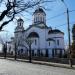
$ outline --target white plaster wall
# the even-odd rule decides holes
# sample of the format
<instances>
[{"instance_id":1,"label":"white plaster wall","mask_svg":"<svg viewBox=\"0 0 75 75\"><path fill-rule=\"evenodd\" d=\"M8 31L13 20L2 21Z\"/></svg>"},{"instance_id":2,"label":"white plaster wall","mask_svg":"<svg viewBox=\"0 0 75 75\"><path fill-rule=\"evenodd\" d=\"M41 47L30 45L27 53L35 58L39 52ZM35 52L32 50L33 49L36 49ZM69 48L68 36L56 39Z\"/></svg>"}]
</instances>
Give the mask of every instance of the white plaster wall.
<instances>
[{"instance_id":1,"label":"white plaster wall","mask_svg":"<svg viewBox=\"0 0 75 75\"><path fill-rule=\"evenodd\" d=\"M46 44L48 49L50 48L52 48L50 49L55 48L55 42L54 41L47 41ZM49 47L49 42L50 42L50 46Z\"/></svg>"},{"instance_id":2,"label":"white plaster wall","mask_svg":"<svg viewBox=\"0 0 75 75\"><path fill-rule=\"evenodd\" d=\"M33 42L31 46L32 49L39 49L39 38L35 38L34 37ZM36 46L35 43L35 39L36 41Z\"/></svg>"},{"instance_id":3,"label":"white plaster wall","mask_svg":"<svg viewBox=\"0 0 75 75\"><path fill-rule=\"evenodd\" d=\"M36 32L39 36L39 41L38 39L39 43L38 41L39 44L36 46L39 48L45 48L45 31L42 29L34 27L33 27L27 31L27 34L30 34L32 32Z\"/></svg>"},{"instance_id":4,"label":"white plaster wall","mask_svg":"<svg viewBox=\"0 0 75 75\"><path fill-rule=\"evenodd\" d=\"M48 30L46 29L42 29L35 27L30 28L27 32L27 35L31 33L32 32L36 32L39 36L39 40L37 37L37 43L39 44L35 45L34 43L33 41L32 48L40 49L51 48L60 48L64 49L64 35L62 33L54 34L49 34L48 36ZM49 41L45 41L49 38L51 38L55 40L55 43L54 41L50 41L51 46L50 44L50 46L47 45L49 45L48 42ZM57 44L57 40L59 40L59 47Z\"/></svg>"},{"instance_id":5,"label":"white plaster wall","mask_svg":"<svg viewBox=\"0 0 75 75\"><path fill-rule=\"evenodd\" d=\"M16 41L21 40L23 37L24 39L32 32L36 32L39 36L39 38L34 38L33 37L34 41L36 39L37 41L37 45L35 45L35 42L33 42L31 47L33 47L31 48L35 50L34 53L37 53L37 49L43 49L43 50L42 50L45 55L46 50L45 52L44 48L45 49L48 48L49 50L49 54L48 52L50 58L52 55L52 49L55 48L59 48L64 49L64 34L60 33L56 34L49 34L48 36L48 33L49 29L42 29L34 26L32 27L26 31L25 31L23 35L21 32L15 34L17 34L16 37ZM49 41L46 40L49 38L51 38L55 40L55 43L54 41L50 41L50 47L49 45ZM29 48L25 42L23 41L25 40L22 40L22 44L23 44L28 48ZM57 40L59 40L59 47L57 44ZM13 50L13 45L11 45L12 47ZM25 50L25 49L24 48L24 50Z\"/></svg>"},{"instance_id":6,"label":"white plaster wall","mask_svg":"<svg viewBox=\"0 0 75 75\"><path fill-rule=\"evenodd\" d=\"M57 33L59 34L51 34L47 37L54 39L55 41L55 46L56 48L60 48L64 49L64 35L61 33ZM59 45L57 45L57 40L59 40Z\"/></svg>"}]
</instances>

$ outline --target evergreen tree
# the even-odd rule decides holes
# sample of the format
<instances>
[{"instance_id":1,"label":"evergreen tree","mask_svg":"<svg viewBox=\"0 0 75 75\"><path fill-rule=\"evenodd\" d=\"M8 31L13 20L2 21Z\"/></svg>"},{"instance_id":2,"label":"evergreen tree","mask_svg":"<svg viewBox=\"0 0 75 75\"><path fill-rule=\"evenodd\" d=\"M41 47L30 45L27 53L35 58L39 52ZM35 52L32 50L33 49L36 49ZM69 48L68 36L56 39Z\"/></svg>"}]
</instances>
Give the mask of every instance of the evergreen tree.
<instances>
[{"instance_id":1,"label":"evergreen tree","mask_svg":"<svg viewBox=\"0 0 75 75\"><path fill-rule=\"evenodd\" d=\"M74 59L75 57L75 25L74 23L72 30L72 36L73 42L71 48L71 54Z\"/></svg>"}]
</instances>

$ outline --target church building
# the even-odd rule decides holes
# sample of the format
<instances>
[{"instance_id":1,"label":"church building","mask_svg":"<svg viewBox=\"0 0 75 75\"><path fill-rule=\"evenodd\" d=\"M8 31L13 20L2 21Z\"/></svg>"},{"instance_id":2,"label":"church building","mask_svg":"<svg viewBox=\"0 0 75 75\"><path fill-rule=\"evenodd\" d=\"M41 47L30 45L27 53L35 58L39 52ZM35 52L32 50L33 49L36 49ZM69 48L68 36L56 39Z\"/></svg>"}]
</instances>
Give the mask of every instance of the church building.
<instances>
[{"instance_id":1,"label":"church building","mask_svg":"<svg viewBox=\"0 0 75 75\"><path fill-rule=\"evenodd\" d=\"M52 58L53 57L62 57L64 53L64 33L61 31L57 29L52 29L52 27L48 27L46 24L46 15L45 11L41 8L39 8L41 7L37 8L34 12L32 16L32 24L26 29L25 30L23 26L24 22L23 19L19 18L17 21L17 25L14 32L14 37L12 37L10 43L9 41L8 45L7 49L8 47L8 52L12 53L13 55L15 52L15 47L18 55L24 54L22 55L29 55L29 48L30 50L29 46L31 46L31 55L34 56L39 56Z\"/></svg>"}]
</instances>

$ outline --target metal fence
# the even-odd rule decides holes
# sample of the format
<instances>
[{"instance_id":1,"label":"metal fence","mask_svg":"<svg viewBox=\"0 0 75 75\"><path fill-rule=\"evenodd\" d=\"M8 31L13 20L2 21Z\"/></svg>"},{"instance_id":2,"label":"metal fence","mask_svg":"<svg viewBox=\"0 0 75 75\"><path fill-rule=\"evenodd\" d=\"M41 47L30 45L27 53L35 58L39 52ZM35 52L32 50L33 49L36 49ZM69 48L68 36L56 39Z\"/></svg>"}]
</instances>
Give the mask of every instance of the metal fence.
<instances>
[{"instance_id":1,"label":"metal fence","mask_svg":"<svg viewBox=\"0 0 75 75\"><path fill-rule=\"evenodd\" d=\"M59 57L50 58L43 56L33 56L32 55L31 60L42 61L49 62L58 63L65 64L69 64L69 58L57 58ZM29 56L25 55L17 55L16 58L17 59L29 60ZM15 55L8 53L6 54L6 58L13 58L14 60ZM75 65L75 58L72 58L72 64ZM0 53L0 57L4 57L4 53Z\"/></svg>"}]
</instances>

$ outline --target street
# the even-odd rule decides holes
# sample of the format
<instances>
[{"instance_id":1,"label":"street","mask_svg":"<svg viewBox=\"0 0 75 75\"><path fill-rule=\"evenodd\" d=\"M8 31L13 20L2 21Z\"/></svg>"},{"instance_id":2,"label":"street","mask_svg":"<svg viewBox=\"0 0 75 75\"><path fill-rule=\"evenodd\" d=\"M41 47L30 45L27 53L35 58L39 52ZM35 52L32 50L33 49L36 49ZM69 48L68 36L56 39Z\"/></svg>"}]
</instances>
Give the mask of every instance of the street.
<instances>
[{"instance_id":1,"label":"street","mask_svg":"<svg viewBox=\"0 0 75 75\"><path fill-rule=\"evenodd\" d=\"M43 65L34 64L25 62L14 61L2 59L0 59L0 75L75 75L75 70L63 68L55 67Z\"/></svg>"}]
</instances>

